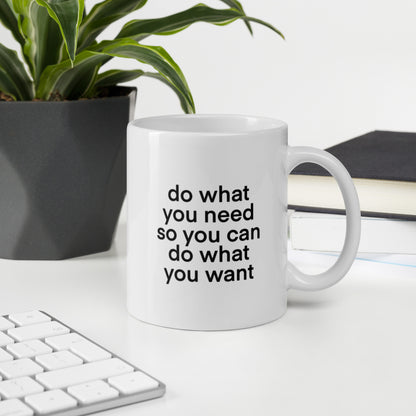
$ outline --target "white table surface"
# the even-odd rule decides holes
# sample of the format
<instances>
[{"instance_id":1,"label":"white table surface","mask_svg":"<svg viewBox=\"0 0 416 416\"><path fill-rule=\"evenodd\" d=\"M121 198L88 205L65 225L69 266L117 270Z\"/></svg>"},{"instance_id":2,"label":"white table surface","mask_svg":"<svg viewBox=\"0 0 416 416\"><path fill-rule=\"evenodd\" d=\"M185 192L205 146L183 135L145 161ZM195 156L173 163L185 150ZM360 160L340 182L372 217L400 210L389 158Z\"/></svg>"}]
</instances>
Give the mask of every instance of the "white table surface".
<instances>
[{"instance_id":1,"label":"white table surface","mask_svg":"<svg viewBox=\"0 0 416 416\"><path fill-rule=\"evenodd\" d=\"M71 260L50 262L18 262L0 259L0 314L35 309L45 310L166 383L168 391L163 398L106 412L108 416L153 415L297 415L341 416L376 415L416 415L415 385L416 371L416 268L363 261L357 261L346 278L331 289L314 293L290 292L288 312L283 318L273 323L252 329L223 332L195 332L166 329L142 323L128 316L125 307L125 222L121 221L114 246L110 252ZM312 263L310 269L321 267L334 259L328 256L303 253L296 256L298 263Z\"/></svg>"}]
</instances>

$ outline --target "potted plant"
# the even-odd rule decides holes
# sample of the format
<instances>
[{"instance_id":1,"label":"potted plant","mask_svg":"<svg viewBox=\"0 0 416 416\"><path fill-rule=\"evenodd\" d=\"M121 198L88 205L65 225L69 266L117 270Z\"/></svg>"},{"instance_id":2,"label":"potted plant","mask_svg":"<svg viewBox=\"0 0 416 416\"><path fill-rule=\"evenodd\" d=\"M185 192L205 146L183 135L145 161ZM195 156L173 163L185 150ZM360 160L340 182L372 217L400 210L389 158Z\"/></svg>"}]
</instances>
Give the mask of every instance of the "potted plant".
<instances>
[{"instance_id":1,"label":"potted plant","mask_svg":"<svg viewBox=\"0 0 416 416\"><path fill-rule=\"evenodd\" d=\"M190 113L195 111L194 101L182 71L173 59L162 47L143 44L142 41L151 35L170 35L185 29L194 22L206 22L222 26L243 19L251 33L251 21L265 25L281 36L279 31L266 22L247 16L238 0L221 0L228 8L216 9L200 4L179 13L161 18L134 20L126 23L114 40L96 41L97 36L112 23L145 5L148 0L103 0L87 12L83 0L0 0L0 20L11 32L21 47L21 60L16 52L0 44L0 257L14 259L61 259L103 251L110 248L126 189L126 125L134 113L135 89L116 86L142 76L156 78L171 88L177 94L183 111ZM100 70L113 57L132 59L151 66L156 71L130 70Z\"/></svg>"}]
</instances>

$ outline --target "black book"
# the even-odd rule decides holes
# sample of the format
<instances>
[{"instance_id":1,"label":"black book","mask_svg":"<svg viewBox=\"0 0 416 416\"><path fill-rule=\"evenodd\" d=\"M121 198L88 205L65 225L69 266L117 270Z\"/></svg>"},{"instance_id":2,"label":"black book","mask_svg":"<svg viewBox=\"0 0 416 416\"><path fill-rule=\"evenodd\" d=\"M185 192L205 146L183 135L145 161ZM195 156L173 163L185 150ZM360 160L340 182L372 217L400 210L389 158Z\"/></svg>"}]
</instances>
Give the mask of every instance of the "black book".
<instances>
[{"instance_id":1,"label":"black book","mask_svg":"<svg viewBox=\"0 0 416 416\"><path fill-rule=\"evenodd\" d=\"M325 149L339 159L347 169L352 177L359 196L362 214L368 216L416 220L416 133L411 133L387 131L374 131ZM343 200L335 182L323 168L313 164L306 163L297 167L291 174L289 178L289 208L301 211L337 213L345 213Z\"/></svg>"}]
</instances>

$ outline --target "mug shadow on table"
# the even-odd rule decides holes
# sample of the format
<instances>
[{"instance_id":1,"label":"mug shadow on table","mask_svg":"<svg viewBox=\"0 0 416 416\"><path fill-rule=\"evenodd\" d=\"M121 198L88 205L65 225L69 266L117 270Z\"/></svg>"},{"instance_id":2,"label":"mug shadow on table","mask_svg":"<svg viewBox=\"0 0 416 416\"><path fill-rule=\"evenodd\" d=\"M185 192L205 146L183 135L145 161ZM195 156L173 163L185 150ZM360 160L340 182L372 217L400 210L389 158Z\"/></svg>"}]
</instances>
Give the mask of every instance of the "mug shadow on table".
<instances>
[{"instance_id":1,"label":"mug shadow on table","mask_svg":"<svg viewBox=\"0 0 416 416\"><path fill-rule=\"evenodd\" d=\"M288 309L322 309L326 308L331 305L332 301L328 297L324 296L315 297L311 298L312 297L300 296L303 294L289 294L288 299Z\"/></svg>"}]
</instances>

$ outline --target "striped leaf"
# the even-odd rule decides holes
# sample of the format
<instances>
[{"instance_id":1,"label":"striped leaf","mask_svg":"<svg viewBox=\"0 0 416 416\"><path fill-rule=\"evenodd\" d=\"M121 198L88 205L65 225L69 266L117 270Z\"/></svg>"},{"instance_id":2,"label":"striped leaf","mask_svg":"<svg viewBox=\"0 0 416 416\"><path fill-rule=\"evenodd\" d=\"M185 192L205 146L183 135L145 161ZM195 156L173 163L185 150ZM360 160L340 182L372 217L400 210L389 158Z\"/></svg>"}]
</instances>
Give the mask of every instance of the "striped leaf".
<instances>
[{"instance_id":1,"label":"striped leaf","mask_svg":"<svg viewBox=\"0 0 416 416\"><path fill-rule=\"evenodd\" d=\"M39 5L46 8L50 16L58 25L65 43L67 52L71 60L74 61L77 47L78 32L82 20L84 9L84 0L36 0Z\"/></svg>"},{"instance_id":2,"label":"striped leaf","mask_svg":"<svg viewBox=\"0 0 416 416\"><path fill-rule=\"evenodd\" d=\"M254 21L268 27L278 34L283 37L282 33L271 25L263 21L246 16L244 13L236 9L214 9L203 4L199 4L189 9L166 17L154 19L148 19L134 20L127 23L118 34L117 38L131 38L140 41L151 35L169 35L180 32L188 27L192 24L198 22L205 22L218 25L222 25L231 23L238 19L242 19L246 21Z\"/></svg>"},{"instance_id":3,"label":"striped leaf","mask_svg":"<svg viewBox=\"0 0 416 416\"><path fill-rule=\"evenodd\" d=\"M178 94L176 89L171 83L167 81L165 77L158 73L147 72L142 75L147 77L156 79L164 84L174 91L179 100L182 110L186 113L194 113L196 109L189 110L189 105L187 101L185 96L182 94Z\"/></svg>"},{"instance_id":4,"label":"striped leaf","mask_svg":"<svg viewBox=\"0 0 416 416\"><path fill-rule=\"evenodd\" d=\"M230 7L238 10L243 14L245 15L245 12L240 2L236 0L219 0L221 1ZM247 21L245 21L245 23L251 35L253 35L253 31L251 26L249 22Z\"/></svg>"},{"instance_id":5,"label":"striped leaf","mask_svg":"<svg viewBox=\"0 0 416 416\"><path fill-rule=\"evenodd\" d=\"M63 41L59 27L49 15L47 10L43 7L38 5L35 1L30 1L25 9L20 9L20 27L25 40L23 47L23 51L25 59L31 71L32 76L36 85L43 70L49 65L59 62Z\"/></svg>"},{"instance_id":6,"label":"striped leaf","mask_svg":"<svg viewBox=\"0 0 416 416\"><path fill-rule=\"evenodd\" d=\"M31 71L32 76L36 83L38 82L41 74L46 66L57 63L61 58L62 50L64 43L69 56L70 49L74 58L77 33L77 25L80 18L79 14L83 6L83 0L12 0L14 11L18 15L20 31L24 38L23 51L25 59Z\"/></svg>"},{"instance_id":7,"label":"striped leaf","mask_svg":"<svg viewBox=\"0 0 416 416\"><path fill-rule=\"evenodd\" d=\"M134 59L142 63L152 66L175 92L180 97L182 97L181 103L185 103L183 106L184 111L188 113L195 113L195 107L193 98L186 80L180 68L169 54L161 47L155 46L141 45L131 40L122 40L120 41L111 41L103 42L95 48L106 54L114 57L118 57L130 59Z\"/></svg>"},{"instance_id":8,"label":"striped leaf","mask_svg":"<svg viewBox=\"0 0 416 416\"><path fill-rule=\"evenodd\" d=\"M145 77L152 78L156 79L166 85L173 90L178 97L182 108L185 112L190 112L188 109L188 103L183 94L177 94L176 90L171 83L167 81L165 77L164 77L158 73L149 72L145 72L141 70L110 70L98 75L95 87L108 87L133 80L139 77Z\"/></svg>"},{"instance_id":9,"label":"striped leaf","mask_svg":"<svg viewBox=\"0 0 416 416\"><path fill-rule=\"evenodd\" d=\"M93 44L96 37L112 23L134 11L139 9L146 4L147 0L105 0L95 5L82 21L79 34L79 50L82 50Z\"/></svg>"},{"instance_id":10,"label":"striped leaf","mask_svg":"<svg viewBox=\"0 0 416 416\"><path fill-rule=\"evenodd\" d=\"M145 74L145 72L141 70L121 70L113 69L115 70L110 70L102 73L97 76L95 83L95 87L101 88L102 87L109 87L113 86L133 80Z\"/></svg>"},{"instance_id":11,"label":"striped leaf","mask_svg":"<svg viewBox=\"0 0 416 416\"><path fill-rule=\"evenodd\" d=\"M24 44L24 39L19 29L18 19L16 14L13 10L11 3L11 0L0 0L0 21L6 28L10 30L16 40L22 45Z\"/></svg>"},{"instance_id":12,"label":"striped leaf","mask_svg":"<svg viewBox=\"0 0 416 416\"><path fill-rule=\"evenodd\" d=\"M97 69L112 58L117 57L136 60L141 63L147 64L155 68L164 80L176 93L180 99L186 112L194 112L195 108L192 96L186 81L179 67L166 51L160 47L141 45L131 40L121 40L117 41L105 41L79 53L76 57L73 68L68 60L56 65L49 66L42 75L37 92L37 98L48 99L57 95L63 98L73 99L81 97L88 92L97 79Z\"/></svg>"},{"instance_id":13,"label":"striped leaf","mask_svg":"<svg viewBox=\"0 0 416 416\"><path fill-rule=\"evenodd\" d=\"M19 59L16 52L7 48L0 43L0 90L5 93L12 96L16 99L21 101L30 100L33 98L33 85L26 72L22 62Z\"/></svg>"},{"instance_id":14,"label":"striped leaf","mask_svg":"<svg viewBox=\"0 0 416 416\"><path fill-rule=\"evenodd\" d=\"M6 71L4 71L0 66L0 92L5 94L9 96L14 100L20 99L19 94L19 92L15 84L11 78Z\"/></svg>"},{"instance_id":15,"label":"striped leaf","mask_svg":"<svg viewBox=\"0 0 416 416\"><path fill-rule=\"evenodd\" d=\"M109 58L102 54L90 51L84 51L76 55L75 59L72 63L69 59L58 64L48 66L43 72L36 90L36 97L40 99L49 100L59 97L61 99L77 99L83 97L93 84L99 67L106 62Z\"/></svg>"}]
</instances>

